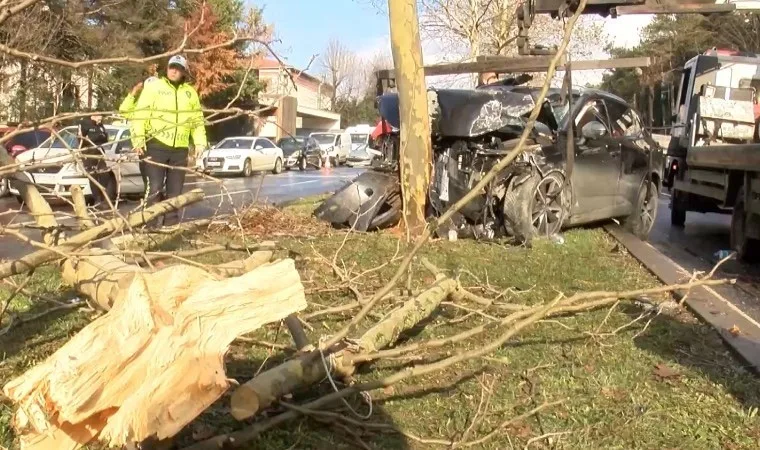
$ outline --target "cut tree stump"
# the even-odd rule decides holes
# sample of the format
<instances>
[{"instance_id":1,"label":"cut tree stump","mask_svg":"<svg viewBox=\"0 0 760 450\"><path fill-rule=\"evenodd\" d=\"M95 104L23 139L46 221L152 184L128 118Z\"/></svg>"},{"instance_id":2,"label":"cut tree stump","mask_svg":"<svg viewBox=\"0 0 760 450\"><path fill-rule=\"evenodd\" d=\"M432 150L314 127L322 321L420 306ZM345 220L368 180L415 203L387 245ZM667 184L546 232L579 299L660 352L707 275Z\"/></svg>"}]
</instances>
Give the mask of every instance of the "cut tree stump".
<instances>
[{"instance_id":1,"label":"cut tree stump","mask_svg":"<svg viewBox=\"0 0 760 450\"><path fill-rule=\"evenodd\" d=\"M92 322L49 358L7 384L3 393L18 405L13 424L19 435L22 450L74 450L93 440L119 446L152 438L163 439L173 436L222 395L231 385L224 372L223 357L234 339L306 308L304 289L293 260L287 259L262 265L239 277L226 279L193 266L177 265L151 273L135 273L126 295L118 299L109 312Z\"/></svg>"}]
</instances>

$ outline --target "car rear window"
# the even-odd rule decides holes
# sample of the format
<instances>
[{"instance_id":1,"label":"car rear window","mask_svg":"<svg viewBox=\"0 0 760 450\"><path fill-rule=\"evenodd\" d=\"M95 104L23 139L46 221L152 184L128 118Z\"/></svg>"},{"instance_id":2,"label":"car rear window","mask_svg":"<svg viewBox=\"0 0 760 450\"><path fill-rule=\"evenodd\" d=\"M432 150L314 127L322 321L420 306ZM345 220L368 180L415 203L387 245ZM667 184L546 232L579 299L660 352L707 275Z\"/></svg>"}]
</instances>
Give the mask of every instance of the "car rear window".
<instances>
[{"instance_id":1,"label":"car rear window","mask_svg":"<svg viewBox=\"0 0 760 450\"><path fill-rule=\"evenodd\" d=\"M21 145L28 149L36 148L43 142L51 136L51 132L46 130L34 130L14 136L5 143L6 148L11 148L16 145Z\"/></svg>"}]
</instances>

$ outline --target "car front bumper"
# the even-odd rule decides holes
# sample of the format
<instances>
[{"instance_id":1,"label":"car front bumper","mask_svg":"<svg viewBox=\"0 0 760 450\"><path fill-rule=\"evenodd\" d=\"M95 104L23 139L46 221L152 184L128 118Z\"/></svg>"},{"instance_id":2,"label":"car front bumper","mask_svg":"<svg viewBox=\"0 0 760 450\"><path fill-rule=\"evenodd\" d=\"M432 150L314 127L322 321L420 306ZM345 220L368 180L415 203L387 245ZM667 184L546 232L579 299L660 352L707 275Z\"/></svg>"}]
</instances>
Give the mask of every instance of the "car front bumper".
<instances>
[{"instance_id":1,"label":"car front bumper","mask_svg":"<svg viewBox=\"0 0 760 450\"><path fill-rule=\"evenodd\" d=\"M291 168L296 167L299 165L301 158L299 157L287 157L284 162L284 166L287 168Z\"/></svg>"},{"instance_id":2,"label":"car front bumper","mask_svg":"<svg viewBox=\"0 0 760 450\"><path fill-rule=\"evenodd\" d=\"M209 161L208 158L205 158L197 164L196 168L200 171L205 173L220 174L235 174L243 172L244 162L244 158L234 159L225 158L222 160Z\"/></svg>"}]
</instances>

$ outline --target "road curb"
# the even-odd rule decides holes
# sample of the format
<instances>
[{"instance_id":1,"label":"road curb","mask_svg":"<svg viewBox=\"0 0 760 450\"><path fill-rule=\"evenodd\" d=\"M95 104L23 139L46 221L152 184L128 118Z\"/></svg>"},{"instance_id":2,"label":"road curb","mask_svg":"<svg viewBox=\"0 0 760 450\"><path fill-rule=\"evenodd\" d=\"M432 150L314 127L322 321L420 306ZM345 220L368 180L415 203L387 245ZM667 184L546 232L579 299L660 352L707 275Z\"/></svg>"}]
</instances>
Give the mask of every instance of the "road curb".
<instances>
[{"instance_id":1,"label":"road curb","mask_svg":"<svg viewBox=\"0 0 760 450\"><path fill-rule=\"evenodd\" d=\"M760 373L760 325L712 289L708 287L698 287L691 290L685 303L693 313L716 329L726 344L748 363L756 373ZM650 244L639 239L617 225L607 225L604 229L619 242L639 261L665 284L676 284L688 281L690 274L685 270ZM740 334L736 335L729 331L738 329Z\"/></svg>"}]
</instances>

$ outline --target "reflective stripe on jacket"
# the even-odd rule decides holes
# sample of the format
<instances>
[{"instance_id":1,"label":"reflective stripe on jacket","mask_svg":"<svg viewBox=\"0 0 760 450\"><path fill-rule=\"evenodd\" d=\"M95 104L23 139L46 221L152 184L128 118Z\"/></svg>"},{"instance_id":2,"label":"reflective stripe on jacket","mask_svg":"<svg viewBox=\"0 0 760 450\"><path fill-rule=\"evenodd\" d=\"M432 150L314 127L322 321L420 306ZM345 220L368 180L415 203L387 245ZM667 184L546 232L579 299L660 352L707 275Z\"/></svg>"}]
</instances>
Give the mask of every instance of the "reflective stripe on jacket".
<instances>
[{"instance_id":1,"label":"reflective stripe on jacket","mask_svg":"<svg viewBox=\"0 0 760 450\"><path fill-rule=\"evenodd\" d=\"M207 146L207 141L203 114L199 98L195 89L189 83L183 83L176 87L166 78L162 78L158 81L147 83L139 97L131 116L134 136L133 143L136 147L144 147L146 139L153 138L170 147L188 149L191 135L195 146Z\"/></svg>"}]
</instances>

